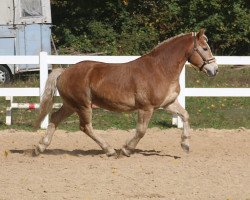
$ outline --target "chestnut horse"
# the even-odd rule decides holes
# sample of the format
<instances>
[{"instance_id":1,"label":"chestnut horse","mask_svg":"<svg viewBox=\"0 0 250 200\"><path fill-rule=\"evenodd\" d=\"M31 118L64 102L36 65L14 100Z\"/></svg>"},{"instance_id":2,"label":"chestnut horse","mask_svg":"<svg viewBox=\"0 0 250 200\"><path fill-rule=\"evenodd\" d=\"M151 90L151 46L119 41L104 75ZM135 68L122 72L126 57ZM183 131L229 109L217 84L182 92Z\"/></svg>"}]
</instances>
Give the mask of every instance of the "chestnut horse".
<instances>
[{"instance_id":1,"label":"chestnut horse","mask_svg":"<svg viewBox=\"0 0 250 200\"><path fill-rule=\"evenodd\" d=\"M140 140L145 134L149 122L154 110L160 108L180 116L184 124L183 132L181 136L181 146L187 153L189 150L189 124L188 120L189 116L186 110L181 106L177 100L180 90L179 77L186 60L209 76L216 76L218 67L207 42L207 38L204 34L204 29L202 29L196 34L195 32L179 35L171 38L161 43L150 52L131 62L119 64L113 64L91 61L82 61L66 69L54 69L48 78L40 107L40 113L36 124L38 127L44 118L52 109L54 93L58 90L63 102L62 107L51 115L50 123L48 125L46 134L40 141L33 154L38 155L48 147L51 141L56 128L60 122L71 115L76 112L79 117L80 123L80 129L95 141L104 151L109 156L116 155L116 151L103 139L94 132L92 126L92 104L108 110L122 112L138 111L138 116L136 132L134 136L124 144L121 150L122 154L129 156L133 151Z\"/></svg>"}]
</instances>

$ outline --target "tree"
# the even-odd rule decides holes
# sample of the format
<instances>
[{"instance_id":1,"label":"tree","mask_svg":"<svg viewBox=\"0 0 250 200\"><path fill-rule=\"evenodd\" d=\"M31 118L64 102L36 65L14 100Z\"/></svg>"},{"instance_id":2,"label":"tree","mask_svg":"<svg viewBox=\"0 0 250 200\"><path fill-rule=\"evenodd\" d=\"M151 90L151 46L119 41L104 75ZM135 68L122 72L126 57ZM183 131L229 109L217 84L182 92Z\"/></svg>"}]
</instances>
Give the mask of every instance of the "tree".
<instances>
[{"instance_id":1,"label":"tree","mask_svg":"<svg viewBox=\"0 0 250 200\"><path fill-rule=\"evenodd\" d=\"M206 33L209 39L213 51L220 55L246 55L249 51L250 39L250 31L249 26L250 18L249 9L247 9L246 1L240 0L212 0L208 1L198 0L181 0L182 7L183 19L186 25L185 28L187 30L198 29L202 27L206 28L207 32Z\"/></svg>"},{"instance_id":2,"label":"tree","mask_svg":"<svg viewBox=\"0 0 250 200\"><path fill-rule=\"evenodd\" d=\"M243 0L211 0L209 1L199 0L99 0L52 0L52 16L55 27L53 30L54 37L62 52L68 53L81 52L79 53L100 52L117 55L126 54L134 55L143 54L153 48L157 43L175 35L185 32L197 31L201 28L206 28L210 46L217 55L245 55L249 54L250 38L249 22L250 18L249 10L247 2Z\"/></svg>"}]
</instances>

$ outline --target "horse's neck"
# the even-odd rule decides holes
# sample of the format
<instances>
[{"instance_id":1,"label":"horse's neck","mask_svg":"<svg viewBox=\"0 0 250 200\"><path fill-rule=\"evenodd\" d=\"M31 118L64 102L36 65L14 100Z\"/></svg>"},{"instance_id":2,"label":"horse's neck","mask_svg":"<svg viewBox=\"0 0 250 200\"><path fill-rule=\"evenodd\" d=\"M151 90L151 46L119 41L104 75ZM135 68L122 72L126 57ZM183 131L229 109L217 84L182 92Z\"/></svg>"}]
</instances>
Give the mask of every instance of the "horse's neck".
<instances>
[{"instance_id":1,"label":"horse's neck","mask_svg":"<svg viewBox=\"0 0 250 200\"><path fill-rule=\"evenodd\" d=\"M176 38L161 46L156 49L154 53L154 57L158 60L159 65L165 73L170 73L176 76L172 78L179 78L180 74L187 59L188 52L190 51L191 41L192 41L190 36L189 35L185 35L178 38Z\"/></svg>"}]
</instances>

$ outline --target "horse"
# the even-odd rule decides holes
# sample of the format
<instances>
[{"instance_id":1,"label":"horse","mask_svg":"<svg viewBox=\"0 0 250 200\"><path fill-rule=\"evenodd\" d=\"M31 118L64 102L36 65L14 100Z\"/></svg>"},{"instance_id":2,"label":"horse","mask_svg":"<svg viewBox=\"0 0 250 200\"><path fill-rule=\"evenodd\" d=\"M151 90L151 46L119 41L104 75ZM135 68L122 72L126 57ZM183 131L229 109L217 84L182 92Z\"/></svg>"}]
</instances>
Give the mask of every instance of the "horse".
<instances>
[{"instance_id":1,"label":"horse","mask_svg":"<svg viewBox=\"0 0 250 200\"><path fill-rule=\"evenodd\" d=\"M119 151L122 154L129 157L145 134L151 117L155 109L162 108L171 113L176 114L183 120L183 131L181 137L181 147L185 152L189 152L189 114L180 104L177 99L180 92L179 77L184 65L188 61L192 65L209 76L215 76L218 71L218 66L209 46L207 42L207 38L204 33L206 31L202 28L198 33L194 32L178 35L166 40L159 44L148 53L133 61L119 64L114 64L92 61L83 61L73 65L65 69L54 69L50 74L46 83L44 93L41 100L39 115L35 123L37 128L48 113L52 112L53 98L57 89L62 99L63 105L56 112L52 113L50 121L46 133L41 139L33 151L36 156L43 152L50 144L54 133L60 122L74 113L78 113L80 124L80 130L87 134L91 138L103 149L107 156L112 156L117 155L116 150L110 146L107 142L93 131L92 122L92 104L96 105L107 110L119 112L127 112L138 111L138 116L135 136L126 141Z\"/></svg>"}]
</instances>

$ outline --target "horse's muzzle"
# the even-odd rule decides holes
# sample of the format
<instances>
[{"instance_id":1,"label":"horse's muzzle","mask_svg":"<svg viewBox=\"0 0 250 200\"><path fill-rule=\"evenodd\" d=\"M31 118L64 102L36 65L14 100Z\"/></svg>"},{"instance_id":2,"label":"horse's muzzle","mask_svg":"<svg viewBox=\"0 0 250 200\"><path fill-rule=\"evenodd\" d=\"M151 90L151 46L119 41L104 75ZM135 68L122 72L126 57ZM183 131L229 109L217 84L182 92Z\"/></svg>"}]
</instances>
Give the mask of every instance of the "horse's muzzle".
<instances>
[{"instance_id":1,"label":"horse's muzzle","mask_svg":"<svg viewBox=\"0 0 250 200\"><path fill-rule=\"evenodd\" d=\"M218 65L215 63L209 63L211 64L206 64L203 69L203 70L207 75L211 77L217 75L218 73Z\"/></svg>"}]
</instances>

